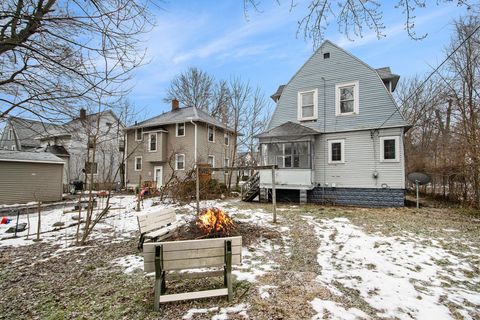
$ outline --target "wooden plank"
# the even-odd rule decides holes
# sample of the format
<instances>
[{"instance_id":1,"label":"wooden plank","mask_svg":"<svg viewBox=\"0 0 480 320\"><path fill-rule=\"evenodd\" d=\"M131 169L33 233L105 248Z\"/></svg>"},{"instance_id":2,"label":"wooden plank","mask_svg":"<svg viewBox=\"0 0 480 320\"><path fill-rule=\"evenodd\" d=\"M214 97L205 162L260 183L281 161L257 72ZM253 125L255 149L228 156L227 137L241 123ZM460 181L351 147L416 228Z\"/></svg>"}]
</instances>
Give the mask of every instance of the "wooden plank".
<instances>
[{"instance_id":1,"label":"wooden plank","mask_svg":"<svg viewBox=\"0 0 480 320\"><path fill-rule=\"evenodd\" d=\"M162 219L159 218L154 220L139 221L140 228L140 232L143 233L163 227L169 224L174 223L176 222L176 218L174 214L173 216L169 216Z\"/></svg>"},{"instance_id":2,"label":"wooden plank","mask_svg":"<svg viewBox=\"0 0 480 320\"><path fill-rule=\"evenodd\" d=\"M174 210L166 212L151 213L138 216L139 221L143 222L151 220L166 219L164 218L174 216L176 215Z\"/></svg>"},{"instance_id":3,"label":"wooden plank","mask_svg":"<svg viewBox=\"0 0 480 320\"><path fill-rule=\"evenodd\" d=\"M176 251L207 248L224 247L224 243L227 239L232 241L232 246L242 246L242 236L237 237L216 238L212 239L190 240L177 241L155 242L149 243L144 245L144 253L153 252L156 245L162 245L164 252L169 251Z\"/></svg>"},{"instance_id":4,"label":"wooden plank","mask_svg":"<svg viewBox=\"0 0 480 320\"><path fill-rule=\"evenodd\" d=\"M176 222L169 226L167 226L162 228L145 234L145 238L156 238L166 234L171 231L176 229L179 225L180 224Z\"/></svg>"},{"instance_id":5,"label":"wooden plank","mask_svg":"<svg viewBox=\"0 0 480 320\"><path fill-rule=\"evenodd\" d=\"M228 289L224 288L220 289L208 290L203 291L183 293L165 295L161 295L160 298L160 303L172 302L173 301L187 300L212 297L228 295Z\"/></svg>"},{"instance_id":6,"label":"wooden plank","mask_svg":"<svg viewBox=\"0 0 480 320\"><path fill-rule=\"evenodd\" d=\"M196 259L212 257L224 256L224 248L210 248L206 249L197 249L178 251L164 251L163 256L164 261L180 260L191 259ZM242 246L232 246L232 254L241 254L242 250ZM151 254L144 254L145 261L153 261L155 255Z\"/></svg>"},{"instance_id":7,"label":"wooden plank","mask_svg":"<svg viewBox=\"0 0 480 320\"><path fill-rule=\"evenodd\" d=\"M169 223L164 221L176 221L176 217L175 214L171 214L173 215L167 215L150 219L143 220L139 220L139 222L142 228L148 227L150 225L166 224Z\"/></svg>"},{"instance_id":8,"label":"wooden plank","mask_svg":"<svg viewBox=\"0 0 480 320\"><path fill-rule=\"evenodd\" d=\"M157 216L161 216L167 214L175 213L175 209L173 208L165 208L167 209L162 209L152 212L140 214L137 216L141 219L139 220L144 220L150 218L148 217L153 218Z\"/></svg>"},{"instance_id":9,"label":"wooden plank","mask_svg":"<svg viewBox=\"0 0 480 320\"><path fill-rule=\"evenodd\" d=\"M163 270L165 271L186 269L190 269L212 267L216 267L225 265L225 260L224 255L220 257L213 257L197 259L188 259L165 261L164 263ZM144 261L144 272L151 272L155 271L154 261ZM237 265L241 263L241 255L232 255L232 265Z\"/></svg>"}]
</instances>

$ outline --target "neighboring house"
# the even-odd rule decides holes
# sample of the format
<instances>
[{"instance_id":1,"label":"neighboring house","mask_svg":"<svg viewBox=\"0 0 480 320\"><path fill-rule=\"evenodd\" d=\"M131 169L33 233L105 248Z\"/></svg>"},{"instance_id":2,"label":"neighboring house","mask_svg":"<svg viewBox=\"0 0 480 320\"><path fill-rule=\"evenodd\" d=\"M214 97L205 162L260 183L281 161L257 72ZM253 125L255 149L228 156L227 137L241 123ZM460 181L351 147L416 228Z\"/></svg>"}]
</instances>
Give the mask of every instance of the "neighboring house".
<instances>
[{"instance_id":1,"label":"neighboring house","mask_svg":"<svg viewBox=\"0 0 480 320\"><path fill-rule=\"evenodd\" d=\"M25 203L35 201L57 201L62 200L62 180L64 161L56 156L50 153L25 152L15 151L0 150L0 205L5 204Z\"/></svg>"},{"instance_id":2,"label":"neighboring house","mask_svg":"<svg viewBox=\"0 0 480 320\"><path fill-rule=\"evenodd\" d=\"M14 117L8 119L3 133L0 139L0 149L41 152L52 153L65 161L63 184L65 185L72 181L79 180L85 181L85 173L94 172L94 183L97 188L103 188L112 182L119 182L123 180L124 172L121 166L124 152L124 138L123 134L124 126L115 114L110 110L98 113L88 114L82 109L78 117L62 125L46 124L41 122ZM96 141L95 159L93 159L93 145Z\"/></svg>"},{"instance_id":3,"label":"neighboring house","mask_svg":"<svg viewBox=\"0 0 480 320\"><path fill-rule=\"evenodd\" d=\"M208 164L213 167L219 167L230 166L233 153L233 144L234 131L223 124L205 112L194 107L180 108L177 100L172 100L172 110L134 125L126 129L126 153L128 157L126 161L126 176L127 186L132 187L137 186L140 181L151 181L158 187L163 186L171 178L173 174L181 176L194 168L194 164ZM222 172L214 172L212 176L220 182L226 182L226 174Z\"/></svg>"},{"instance_id":4,"label":"neighboring house","mask_svg":"<svg viewBox=\"0 0 480 320\"><path fill-rule=\"evenodd\" d=\"M280 87L272 97L277 105L266 131L258 135L262 165L276 164L279 168L276 175L277 199L305 202L371 206L403 206L405 181L404 134L409 127L399 111L392 95L400 76L391 73L389 68L375 69L329 41L325 41L288 82ZM260 171L260 196L266 198L266 190L271 188L271 171Z\"/></svg>"}]
</instances>

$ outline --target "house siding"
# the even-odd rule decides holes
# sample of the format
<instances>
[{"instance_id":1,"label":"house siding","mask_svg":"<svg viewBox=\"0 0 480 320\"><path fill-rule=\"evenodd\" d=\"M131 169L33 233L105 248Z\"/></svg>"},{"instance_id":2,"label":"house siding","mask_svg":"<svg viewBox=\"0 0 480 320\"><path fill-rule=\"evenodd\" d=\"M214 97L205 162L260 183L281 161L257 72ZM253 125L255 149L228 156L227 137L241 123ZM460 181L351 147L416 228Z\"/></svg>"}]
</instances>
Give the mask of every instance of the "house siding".
<instances>
[{"instance_id":1,"label":"house siding","mask_svg":"<svg viewBox=\"0 0 480 320\"><path fill-rule=\"evenodd\" d=\"M383 127L405 126L407 124L401 115L396 110L396 106L391 94L385 86L375 70L343 50L327 41L317 51L300 69L286 85L279 100L275 111L269 124L268 130L289 121L297 122L297 102L298 92L317 89L318 95L318 119L314 121L304 121L299 123L308 127L324 132L348 131L374 128ZM359 113L355 115L335 116L335 85L354 81L359 81ZM325 51L330 53L330 59L322 58ZM386 123L383 122L390 117Z\"/></svg>"},{"instance_id":2,"label":"house siding","mask_svg":"<svg viewBox=\"0 0 480 320\"><path fill-rule=\"evenodd\" d=\"M0 161L0 204L6 204L25 203L35 201L57 201L62 200L62 186L63 164L58 164Z\"/></svg>"},{"instance_id":3,"label":"house siding","mask_svg":"<svg viewBox=\"0 0 480 320\"><path fill-rule=\"evenodd\" d=\"M389 129L382 129L378 131L362 130L364 131L342 132L320 135L316 140L314 146L314 184L329 187L334 183L336 187L367 188L396 188L403 189L405 185L403 134L403 128L393 128ZM399 162L380 162L380 137L384 136L399 136ZM344 138L344 163L334 164L328 163L328 140L338 140ZM373 175L375 170L379 174L376 180Z\"/></svg>"},{"instance_id":4,"label":"house siding","mask_svg":"<svg viewBox=\"0 0 480 320\"><path fill-rule=\"evenodd\" d=\"M148 135L144 134L143 141L135 141L135 129L127 130L127 154L130 155L127 161L127 183L131 185L137 185L139 181L139 175L141 175L143 181L154 181L154 166L163 166L163 182L168 181L174 171L180 177L194 167L195 161L195 126L189 122L185 122L185 136L181 137L176 137L176 124L165 125L161 126L169 133L162 133L162 143L165 151L165 156L154 158L156 153L149 153L147 145L148 143ZM229 147L224 145L224 130L219 128L215 128L215 142L209 142L207 134L207 123L195 122L197 126L197 159L199 163L207 163L208 154L215 156L215 167L222 167L225 155L231 155L233 150L232 144L233 138L231 134ZM174 170L175 166L175 154L185 154L185 170ZM142 171L135 171L135 157L142 156ZM220 182L225 182L224 172L215 172L212 176ZM158 138L160 142L160 133Z\"/></svg>"}]
</instances>

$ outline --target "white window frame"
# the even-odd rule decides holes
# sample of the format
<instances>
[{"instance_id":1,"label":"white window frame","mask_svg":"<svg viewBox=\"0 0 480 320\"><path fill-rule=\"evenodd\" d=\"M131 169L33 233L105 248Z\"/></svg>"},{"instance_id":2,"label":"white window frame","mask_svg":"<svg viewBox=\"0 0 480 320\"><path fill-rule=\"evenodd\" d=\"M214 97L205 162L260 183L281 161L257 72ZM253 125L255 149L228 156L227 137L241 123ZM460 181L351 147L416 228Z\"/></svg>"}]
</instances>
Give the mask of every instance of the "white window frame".
<instances>
[{"instance_id":1,"label":"white window frame","mask_svg":"<svg viewBox=\"0 0 480 320\"><path fill-rule=\"evenodd\" d=\"M176 154L175 157L175 170L185 170L186 164L185 158L185 154ZM183 157L183 168L178 168L179 158L179 157Z\"/></svg>"},{"instance_id":2,"label":"white window frame","mask_svg":"<svg viewBox=\"0 0 480 320\"><path fill-rule=\"evenodd\" d=\"M15 145L12 145L11 148L12 151L15 151L16 149Z\"/></svg>"},{"instance_id":3,"label":"white window frame","mask_svg":"<svg viewBox=\"0 0 480 320\"><path fill-rule=\"evenodd\" d=\"M312 89L314 90L299 91L297 97L297 118L299 121L303 121L314 120L318 119L318 89ZM308 93L313 93L313 116L309 117L303 117L302 99L302 95Z\"/></svg>"},{"instance_id":4,"label":"white window frame","mask_svg":"<svg viewBox=\"0 0 480 320\"><path fill-rule=\"evenodd\" d=\"M186 126L185 122L181 123L177 123L176 126L176 137L184 137L186 132ZM179 125L182 124L183 124L183 135L179 135L178 133L179 129Z\"/></svg>"},{"instance_id":5,"label":"white window frame","mask_svg":"<svg viewBox=\"0 0 480 320\"><path fill-rule=\"evenodd\" d=\"M335 104L336 116L343 116L354 115L359 114L359 81L355 81L351 82L338 84L335 85ZM353 89L354 95L354 108L353 112L343 113L341 113L340 104L340 89L346 87L351 87L349 86L354 86L354 91Z\"/></svg>"},{"instance_id":6,"label":"white window frame","mask_svg":"<svg viewBox=\"0 0 480 320\"><path fill-rule=\"evenodd\" d=\"M138 156L134 158L134 171L142 171L143 167L143 161L142 156ZM140 161L140 169L137 169L137 162L138 158Z\"/></svg>"},{"instance_id":7,"label":"white window frame","mask_svg":"<svg viewBox=\"0 0 480 320\"><path fill-rule=\"evenodd\" d=\"M230 161L230 159L226 157L224 159L224 167L229 167ZM227 175L228 173L228 171L225 171L224 174Z\"/></svg>"},{"instance_id":8,"label":"white window frame","mask_svg":"<svg viewBox=\"0 0 480 320\"><path fill-rule=\"evenodd\" d=\"M135 131L135 141L143 141L143 128L136 128ZM140 131L141 133L141 137L142 138L138 139L138 135L137 132Z\"/></svg>"},{"instance_id":9,"label":"white window frame","mask_svg":"<svg viewBox=\"0 0 480 320\"><path fill-rule=\"evenodd\" d=\"M151 152L157 152L158 148L158 134L156 133L149 133L148 146L148 151ZM154 134L155 138L155 148L153 151L151 148L151 138Z\"/></svg>"},{"instance_id":10,"label":"white window frame","mask_svg":"<svg viewBox=\"0 0 480 320\"><path fill-rule=\"evenodd\" d=\"M398 136L381 136L379 140L380 140L380 162L399 162L399 158L400 148L399 150L400 144L400 137ZM395 159L385 159L384 156L384 141L386 140L395 140Z\"/></svg>"},{"instance_id":11,"label":"white window frame","mask_svg":"<svg viewBox=\"0 0 480 320\"><path fill-rule=\"evenodd\" d=\"M225 146L229 146L230 138L229 134L227 133L225 133L224 136L224 140Z\"/></svg>"},{"instance_id":12,"label":"white window frame","mask_svg":"<svg viewBox=\"0 0 480 320\"><path fill-rule=\"evenodd\" d=\"M215 135L216 135L215 133L216 129L215 131L215 126L213 125L208 124L207 127L207 141L210 142L215 143ZM213 139L212 141L208 138L210 137L209 132L210 128L212 128L213 132Z\"/></svg>"},{"instance_id":13,"label":"white window frame","mask_svg":"<svg viewBox=\"0 0 480 320\"><path fill-rule=\"evenodd\" d=\"M215 168L215 156L213 155L208 155L207 158L207 162L208 164L208 159L211 158L213 159L212 164L212 168Z\"/></svg>"},{"instance_id":14,"label":"white window frame","mask_svg":"<svg viewBox=\"0 0 480 320\"><path fill-rule=\"evenodd\" d=\"M344 164L345 162L345 139L335 139L333 140L328 140L328 163L331 164ZM339 161L333 161L332 158L332 144L335 143L341 143L341 160Z\"/></svg>"}]
</instances>

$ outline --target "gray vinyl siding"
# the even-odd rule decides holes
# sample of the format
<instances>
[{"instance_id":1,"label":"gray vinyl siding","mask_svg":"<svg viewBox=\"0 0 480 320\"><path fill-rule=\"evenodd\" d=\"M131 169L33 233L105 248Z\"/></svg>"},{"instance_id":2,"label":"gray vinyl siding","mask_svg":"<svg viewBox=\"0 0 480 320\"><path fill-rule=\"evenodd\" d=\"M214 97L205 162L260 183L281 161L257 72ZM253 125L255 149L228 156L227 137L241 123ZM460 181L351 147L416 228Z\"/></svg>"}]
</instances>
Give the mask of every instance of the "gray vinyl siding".
<instances>
[{"instance_id":1,"label":"gray vinyl siding","mask_svg":"<svg viewBox=\"0 0 480 320\"><path fill-rule=\"evenodd\" d=\"M405 185L403 133L403 128L392 128L390 129L382 129L375 133L373 140L370 130L347 132L342 132L320 135L316 140L314 147L314 180L316 185L321 185L332 186L333 182L338 187L365 188L381 188L383 187L404 189ZM399 136L399 162L380 162L380 137L384 136ZM327 141L330 140L345 139L344 146L345 163L337 164L328 164L328 146ZM373 179L373 173L376 169L378 173L378 179Z\"/></svg>"},{"instance_id":2,"label":"gray vinyl siding","mask_svg":"<svg viewBox=\"0 0 480 320\"><path fill-rule=\"evenodd\" d=\"M22 162L12 162L0 161L0 204L6 204L25 203L39 200L43 202L48 201L57 201L62 200L62 187L63 164L36 163Z\"/></svg>"},{"instance_id":3,"label":"gray vinyl siding","mask_svg":"<svg viewBox=\"0 0 480 320\"><path fill-rule=\"evenodd\" d=\"M292 78L285 87L276 108L268 127L270 129L289 121L297 122L297 100L298 92L318 89L318 117L316 121L309 121L299 123L322 132L329 132L346 131L376 128L383 124L383 127L395 127L408 125L398 111L392 96L383 83L376 71L361 61L327 40ZM335 116L335 85L355 81L359 82L359 113L355 115L341 116ZM323 59L323 53L330 52L330 59ZM383 122L390 117L384 125Z\"/></svg>"}]
</instances>

